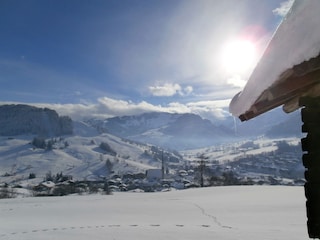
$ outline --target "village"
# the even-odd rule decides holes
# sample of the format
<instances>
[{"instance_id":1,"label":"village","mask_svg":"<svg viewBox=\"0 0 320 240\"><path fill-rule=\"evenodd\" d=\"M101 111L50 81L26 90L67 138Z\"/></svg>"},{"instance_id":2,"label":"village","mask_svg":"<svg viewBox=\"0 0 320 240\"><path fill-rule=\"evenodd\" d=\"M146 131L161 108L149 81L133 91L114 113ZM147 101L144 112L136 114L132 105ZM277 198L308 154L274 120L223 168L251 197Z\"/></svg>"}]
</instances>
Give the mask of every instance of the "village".
<instances>
[{"instance_id":1,"label":"village","mask_svg":"<svg viewBox=\"0 0 320 240\"><path fill-rule=\"evenodd\" d=\"M48 172L41 182L36 184L30 184L31 180L36 177L33 173L29 175L29 183L19 184L21 183L3 184L1 194L3 198L5 194L15 196L14 188L24 188L31 192L32 196L60 196L72 194L84 194L101 193L110 194L117 191L149 192L179 190L201 187L217 186L240 185L302 185L305 183L304 176L304 169L301 162L301 148L300 144L296 145L289 144L285 141L277 141L275 150L256 154L250 154L254 149L257 150L258 146L250 142L241 145L237 148L232 147L232 155L237 156L231 161L220 161L216 158L212 157L209 153L197 155L193 161L187 160L181 155L173 156L159 148L153 147L150 154L159 162L159 168L155 168L149 169L144 172L135 172L119 173L115 171L110 171L107 175L101 176L99 180L76 180L70 175L65 175L61 172L56 174ZM113 165L110 161L108 165Z\"/></svg>"}]
</instances>

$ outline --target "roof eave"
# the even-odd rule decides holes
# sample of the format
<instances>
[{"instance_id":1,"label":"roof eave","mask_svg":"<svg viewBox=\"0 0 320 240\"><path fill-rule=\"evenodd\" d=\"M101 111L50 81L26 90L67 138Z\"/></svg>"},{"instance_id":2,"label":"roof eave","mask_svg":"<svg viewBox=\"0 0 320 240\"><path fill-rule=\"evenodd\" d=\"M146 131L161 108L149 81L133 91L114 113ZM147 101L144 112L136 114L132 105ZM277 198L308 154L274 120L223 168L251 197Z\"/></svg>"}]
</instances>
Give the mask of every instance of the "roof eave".
<instances>
[{"instance_id":1,"label":"roof eave","mask_svg":"<svg viewBox=\"0 0 320 240\"><path fill-rule=\"evenodd\" d=\"M289 77L278 81L273 85L264 91L249 109L244 113L239 115L240 120L243 121L249 120L257 116L275 108L279 106L284 105L284 112L291 112L299 108L298 102L300 97L305 96L320 96L320 69L316 68L315 70L311 71L304 75L298 74L293 74Z\"/></svg>"}]
</instances>

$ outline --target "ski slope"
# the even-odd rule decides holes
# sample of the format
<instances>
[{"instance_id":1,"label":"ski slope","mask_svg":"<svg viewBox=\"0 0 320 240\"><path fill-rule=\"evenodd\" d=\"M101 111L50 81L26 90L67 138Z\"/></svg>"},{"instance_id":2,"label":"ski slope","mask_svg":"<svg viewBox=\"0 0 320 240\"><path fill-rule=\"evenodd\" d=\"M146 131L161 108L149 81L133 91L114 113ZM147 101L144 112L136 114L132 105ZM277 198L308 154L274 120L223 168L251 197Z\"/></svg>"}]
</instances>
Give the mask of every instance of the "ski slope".
<instances>
[{"instance_id":1,"label":"ski slope","mask_svg":"<svg viewBox=\"0 0 320 240\"><path fill-rule=\"evenodd\" d=\"M0 159L1 163L0 174L0 182L4 183L21 182L28 179L30 173L36 174L37 178L37 182L41 182L45 176L49 171L55 174L61 172L66 175L71 175L76 180L98 180L106 175L106 169L105 164L107 159L111 160L113 164L113 170L119 174L131 172L144 172L148 169L159 167L160 164L149 156L144 155L145 151L150 149L150 147L140 144L131 143L127 141L109 134L100 134L94 131L94 129L82 124L81 126L77 123L74 135L65 136L62 141L57 143L54 149L50 150L40 149L35 148L31 143L34 136L30 135L10 137L0 136ZM106 141L117 154L116 156L107 153L100 149L99 144ZM68 147L64 147L64 142L68 142Z\"/></svg>"},{"instance_id":2,"label":"ski slope","mask_svg":"<svg viewBox=\"0 0 320 240\"><path fill-rule=\"evenodd\" d=\"M69 240L108 239L122 240L135 239L139 240L202 239L214 239L225 240L241 239L250 240L257 239L261 240L268 239L296 240L307 239L305 208L305 201L302 187L264 186L238 186L236 187L218 187L154 193L141 193L119 192L112 195L100 195L78 196L4 199L0 200L0 239L11 240L41 240L45 239L56 240L65 239Z\"/></svg>"}]
</instances>

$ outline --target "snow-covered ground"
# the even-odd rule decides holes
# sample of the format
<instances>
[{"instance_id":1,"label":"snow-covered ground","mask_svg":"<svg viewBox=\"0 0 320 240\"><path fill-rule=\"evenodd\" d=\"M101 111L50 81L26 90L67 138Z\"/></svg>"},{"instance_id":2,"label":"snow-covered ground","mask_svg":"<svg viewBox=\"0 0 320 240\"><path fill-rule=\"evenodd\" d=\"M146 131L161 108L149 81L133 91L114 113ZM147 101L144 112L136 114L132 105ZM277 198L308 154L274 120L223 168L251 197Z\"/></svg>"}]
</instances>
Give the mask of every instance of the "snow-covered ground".
<instances>
[{"instance_id":1,"label":"snow-covered ground","mask_svg":"<svg viewBox=\"0 0 320 240\"><path fill-rule=\"evenodd\" d=\"M222 163L230 161L234 161L237 158L244 155L244 151L248 155L255 155L265 153L272 152L278 149L276 143L280 141L284 141L291 145L297 145L301 142L299 138L291 137L293 138L283 138L273 139L263 138L259 138L255 140L245 140L240 142L236 142L219 146L215 146L199 149L180 151L183 156L185 160L192 161L199 160L199 156L203 153L205 153L205 156L212 160L218 161ZM251 142L259 147L256 149L249 149L251 148L245 149L246 148L241 149L241 145L247 142Z\"/></svg>"},{"instance_id":2,"label":"snow-covered ground","mask_svg":"<svg viewBox=\"0 0 320 240\"><path fill-rule=\"evenodd\" d=\"M154 239L217 239L221 240L232 239L257 239L261 240L266 239L298 240L307 239L304 192L302 187L264 186L238 186L236 187L222 187L195 189L178 191L151 193L115 193L111 195L99 195L79 196L28 198L4 199L0 200L0 239L13 240L23 239L27 240L48 239L53 240L69 239L85 240L92 239L98 240L103 239L137 239L141 240Z\"/></svg>"},{"instance_id":3,"label":"snow-covered ground","mask_svg":"<svg viewBox=\"0 0 320 240\"><path fill-rule=\"evenodd\" d=\"M35 149L31 144L33 136L0 137L0 174L1 178L0 183L20 182L23 180L27 180L30 173L35 173L39 181L42 181L46 174L50 171L54 174L61 172L66 175L71 175L77 180L84 180L82 179L94 180L101 179L100 176L106 176L105 162L109 158L114 164L113 170L118 173L139 172L143 172L148 169L152 168L159 167L159 163L143 153L150 148L143 145L133 144L112 135L106 134L96 134L89 137L85 134L85 137L76 135L65 137L59 144L63 146L64 141L68 143L68 147L56 147L50 151L43 149ZM107 142L117 154L117 157L104 152L98 147L101 142ZM6 177L3 175L9 175Z\"/></svg>"}]
</instances>

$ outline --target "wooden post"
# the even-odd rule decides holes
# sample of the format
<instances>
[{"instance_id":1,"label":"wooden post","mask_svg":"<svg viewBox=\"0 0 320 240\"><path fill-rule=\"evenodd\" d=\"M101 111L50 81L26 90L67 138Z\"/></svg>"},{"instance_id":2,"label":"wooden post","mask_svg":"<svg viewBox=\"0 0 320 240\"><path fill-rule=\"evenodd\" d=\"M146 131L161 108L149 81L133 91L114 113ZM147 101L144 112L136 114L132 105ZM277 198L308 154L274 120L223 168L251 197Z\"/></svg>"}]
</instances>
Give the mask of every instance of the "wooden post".
<instances>
[{"instance_id":1,"label":"wooden post","mask_svg":"<svg viewBox=\"0 0 320 240\"><path fill-rule=\"evenodd\" d=\"M302 108L301 111L301 115L303 124L302 127L302 132L308 133L306 137L301 139L302 150L304 153L302 157L303 163L306 169L305 172L305 181L306 179L305 187L306 205L307 221L308 233L310 238L320 238L320 97L313 98L311 97L302 97L299 103Z\"/></svg>"}]
</instances>

